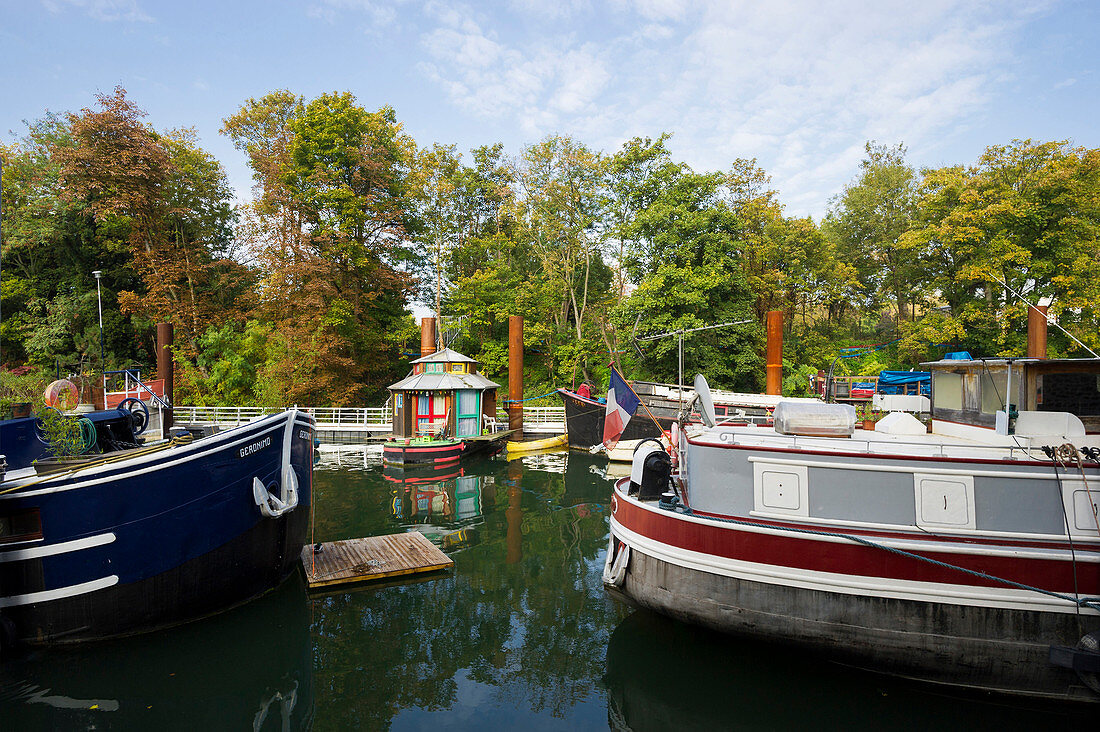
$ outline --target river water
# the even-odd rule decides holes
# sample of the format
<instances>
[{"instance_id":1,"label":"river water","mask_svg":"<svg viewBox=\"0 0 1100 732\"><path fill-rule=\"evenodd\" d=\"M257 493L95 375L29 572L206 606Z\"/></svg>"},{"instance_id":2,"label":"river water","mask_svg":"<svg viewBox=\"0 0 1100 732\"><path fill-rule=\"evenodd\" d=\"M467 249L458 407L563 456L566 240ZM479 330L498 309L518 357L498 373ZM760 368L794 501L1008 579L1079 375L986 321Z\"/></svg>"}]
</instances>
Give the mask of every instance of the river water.
<instances>
[{"instance_id":1,"label":"river water","mask_svg":"<svg viewBox=\"0 0 1100 732\"><path fill-rule=\"evenodd\" d=\"M600 580L607 537L611 481L604 460L581 453L550 453L513 460L485 459L445 473L401 473L382 468L378 447L324 446L315 474L315 539L320 541L419 530L455 559L454 571L418 580L309 597L300 576L249 605L172 630L129 639L29 652L0 664L0 730L131 729L245 730L356 729L688 730L747 729L1032 729L1096 723L1097 710L1035 706L953 694L820 661L793 650L731 638L623 607L605 596Z\"/></svg>"}]
</instances>

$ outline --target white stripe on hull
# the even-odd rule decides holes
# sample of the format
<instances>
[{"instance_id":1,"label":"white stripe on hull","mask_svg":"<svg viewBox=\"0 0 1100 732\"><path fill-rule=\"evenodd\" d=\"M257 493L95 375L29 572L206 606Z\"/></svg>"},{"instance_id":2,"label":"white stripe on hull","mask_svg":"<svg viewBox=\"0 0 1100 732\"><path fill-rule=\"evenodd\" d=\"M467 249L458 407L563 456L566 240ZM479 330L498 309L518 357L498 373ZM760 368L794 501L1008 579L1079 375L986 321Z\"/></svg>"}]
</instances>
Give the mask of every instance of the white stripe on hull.
<instances>
[{"instance_id":1,"label":"white stripe on hull","mask_svg":"<svg viewBox=\"0 0 1100 732\"><path fill-rule=\"evenodd\" d=\"M611 517L611 529L613 534L632 548L660 560L692 570L755 582L833 593L946 604L1045 612L1074 613L1079 610L1070 602L1031 591L1012 588L992 588L832 573L736 560L682 549L659 542L625 528ZM1087 608L1080 608L1081 615L1100 616L1100 612Z\"/></svg>"},{"instance_id":2,"label":"white stripe on hull","mask_svg":"<svg viewBox=\"0 0 1100 732\"><path fill-rule=\"evenodd\" d=\"M115 574L100 579L76 585L50 590L7 597L0 597L0 608L17 606L35 603L51 601L84 594L116 585L119 579Z\"/></svg>"},{"instance_id":3,"label":"white stripe on hull","mask_svg":"<svg viewBox=\"0 0 1100 732\"><path fill-rule=\"evenodd\" d=\"M112 543L116 540L115 533L106 533L71 541L47 545L42 545L4 552L0 552L0 563L25 560L71 552Z\"/></svg>"}]
</instances>

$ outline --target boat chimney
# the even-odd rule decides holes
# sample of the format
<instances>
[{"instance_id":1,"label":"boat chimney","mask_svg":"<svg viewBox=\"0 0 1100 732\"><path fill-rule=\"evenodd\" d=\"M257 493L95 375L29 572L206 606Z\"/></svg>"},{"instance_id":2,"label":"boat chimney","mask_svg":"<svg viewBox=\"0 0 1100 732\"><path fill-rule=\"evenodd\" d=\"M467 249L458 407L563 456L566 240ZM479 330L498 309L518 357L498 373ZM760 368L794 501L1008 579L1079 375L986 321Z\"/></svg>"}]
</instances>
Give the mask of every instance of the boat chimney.
<instances>
[{"instance_id":1,"label":"boat chimney","mask_svg":"<svg viewBox=\"0 0 1100 732\"><path fill-rule=\"evenodd\" d=\"M521 401L523 397L523 316L510 316L509 321L509 392L508 413L509 429L516 430L516 440L523 438L523 409Z\"/></svg>"},{"instance_id":2,"label":"boat chimney","mask_svg":"<svg viewBox=\"0 0 1100 732\"><path fill-rule=\"evenodd\" d=\"M1028 358L1047 359L1047 304L1028 307L1028 335L1027 354Z\"/></svg>"},{"instance_id":3,"label":"boat chimney","mask_svg":"<svg viewBox=\"0 0 1100 732\"><path fill-rule=\"evenodd\" d=\"M767 339L766 352L766 386L765 393L769 395L782 395L782 358L783 336L783 311L767 311L766 316L766 335Z\"/></svg>"},{"instance_id":4,"label":"boat chimney","mask_svg":"<svg viewBox=\"0 0 1100 732\"><path fill-rule=\"evenodd\" d=\"M157 361L157 377L164 380L164 391L165 401L170 405L174 405L174 363L171 348L174 338L174 325L170 322L160 322L156 326L157 345L156 349ZM168 409L162 416L162 434L166 436L173 423L172 409Z\"/></svg>"},{"instance_id":5,"label":"boat chimney","mask_svg":"<svg viewBox=\"0 0 1100 732\"><path fill-rule=\"evenodd\" d=\"M421 321L421 336L420 357L425 357L431 355L436 352L436 337L435 318L423 318Z\"/></svg>"}]
</instances>

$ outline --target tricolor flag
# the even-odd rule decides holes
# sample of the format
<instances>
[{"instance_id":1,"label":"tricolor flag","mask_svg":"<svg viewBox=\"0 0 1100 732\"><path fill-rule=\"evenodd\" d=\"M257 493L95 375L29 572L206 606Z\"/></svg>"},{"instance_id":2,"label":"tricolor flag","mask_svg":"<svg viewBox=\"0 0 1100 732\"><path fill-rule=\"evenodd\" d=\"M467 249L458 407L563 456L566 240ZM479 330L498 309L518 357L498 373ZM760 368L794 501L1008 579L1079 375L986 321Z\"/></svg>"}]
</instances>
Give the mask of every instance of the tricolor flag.
<instances>
[{"instance_id":1,"label":"tricolor flag","mask_svg":"<svg viewBox=\"0 0 1100 732\"><path fill-rule=\"evenodd\" d=\"M603 443L606 449L612 450L625 430L627 424L640 405L640 400L614 367L612 367L607 399L603 439Z\"/></svg>"}]
</instances>

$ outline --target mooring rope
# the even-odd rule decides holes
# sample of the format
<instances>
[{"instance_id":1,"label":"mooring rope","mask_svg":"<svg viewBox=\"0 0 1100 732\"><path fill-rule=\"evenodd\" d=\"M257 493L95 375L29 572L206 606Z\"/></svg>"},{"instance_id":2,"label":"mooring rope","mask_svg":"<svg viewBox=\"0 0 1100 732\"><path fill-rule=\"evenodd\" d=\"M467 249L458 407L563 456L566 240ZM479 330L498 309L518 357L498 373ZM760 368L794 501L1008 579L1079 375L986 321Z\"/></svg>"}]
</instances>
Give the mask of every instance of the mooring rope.
<instances>
[{"instance_id":1,"label":"mooring rope","mask_svg":"<svg viewBox=\"0 0 1100 732\"><path fill-rule=\"evenodd\" d=\"M503 404L514 403L520 403L534 400L544 398L548 396L551 396L557 393L557 389L542 395L521 399L516 400L508 399L503 399L502 402Z\"/></svg>"},{"instance_id":2,"label":"mooring rope","mask_svg":"<svg viewBox=\"0 0 1100 732\"><path fill-rule=\"evenodd\" d=\"M1084 606L1100 612L1100 597L1077 598L1060 593L1028 585L927 557L903 550L887 546L855 535L759 523L745 520L711 516L698 516L688 506L660 499L659 508L675 512L721 522L766 529L844 539L856 543L934 565L1016 588L1035 592L1069 602L1079 607Z\"/></svg>"}]
</instances>

